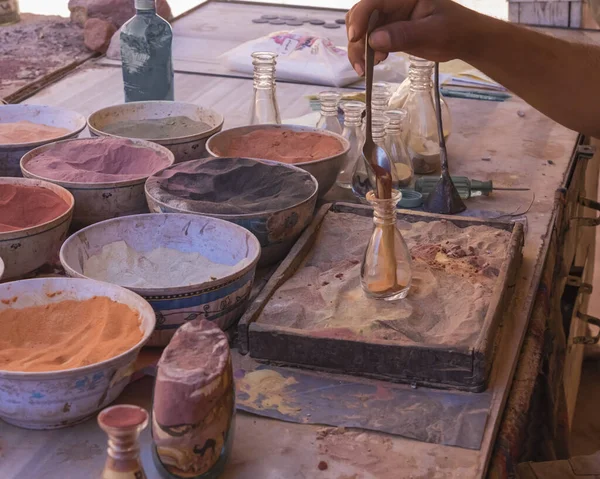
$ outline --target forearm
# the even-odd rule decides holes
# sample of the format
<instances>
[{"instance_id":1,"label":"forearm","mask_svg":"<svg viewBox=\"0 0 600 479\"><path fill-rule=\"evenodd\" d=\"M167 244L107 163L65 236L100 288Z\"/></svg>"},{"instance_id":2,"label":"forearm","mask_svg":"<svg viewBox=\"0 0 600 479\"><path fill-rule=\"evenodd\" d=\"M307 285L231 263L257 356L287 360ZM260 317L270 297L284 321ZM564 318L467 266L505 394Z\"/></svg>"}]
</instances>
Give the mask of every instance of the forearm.
<instances>
[{"instance_id":1,"label":"forearm","mask_svg":"<svg viewBox=\"0 0 600 479\"><path fill-rule=\"evenodd\" d=\"M569 42L540 33L523 27L486 17L474 24L471 46L465 46L462 58L512 91L537 109L556 121L574 130L600 138L600 47Z\"/></svg>"}]
</instances>

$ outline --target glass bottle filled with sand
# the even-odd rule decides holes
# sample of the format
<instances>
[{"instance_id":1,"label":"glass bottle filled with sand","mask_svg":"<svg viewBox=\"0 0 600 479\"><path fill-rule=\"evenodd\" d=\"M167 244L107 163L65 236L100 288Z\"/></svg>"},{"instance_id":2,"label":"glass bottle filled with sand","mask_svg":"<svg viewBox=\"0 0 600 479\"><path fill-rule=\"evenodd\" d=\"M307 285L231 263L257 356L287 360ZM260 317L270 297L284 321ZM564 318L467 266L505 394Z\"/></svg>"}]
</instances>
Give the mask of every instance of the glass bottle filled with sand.
<instances>
[{"instance_id":1,"label":"glass bottle filled with sand","mask_svg":"<svg viewBox=\"0 0 600 479\"><path fill-rule=\"evenodd\" d=\"M433 85L432 78L434 63L411 55L409 71L410 90L403 108L408 114L407 148L415 174L426 174L438 172L440 168L440 151L436 115L432 93Z\"/></svg>"},{"instance_id":2,"label":"glass bottle filled with sand","mask_svg":"<svg viewBox=\"0 0 600 479\"><path fill-rule=\"evenodd\" d=\"M275 75L277 54L270 52L255 52L251 55L254 69L253 82L254 92L253 101L251 107L249 125L260 124L281 124L280 114L276 97L276 86Z\"/></svg>"},{"instance_id":3,"label":"glass bottle filled with sand","mask_svg":"<svg viewBox=\"0 0 600 479\"><path fill-rule=\"evenodd\" d=\"M342 96L340 93L333 91L324 91L319 93L318 97L320 104L320 111L321 115L315 128L330 131L337 134L342 134L342 127L338 117L338 106Z\"/></svg>"},{"instance_id":4,"label":"glass bottle filled with sand","mask_svg":"<svg viewBox=\"0 0 600 479\"><path fill-rule=\"evenodd\" d=\"M404 142L404 137L408 116L405 110L388 110L385 114L388 121L385 127L385 140L386 150L390 155L390 160L395 171L399 187L404 188L408 187L413 183L414 173L410 158Z\"/></svg>"},{"instance_id":5,"label":"glass bottle filled with sand","mask_svg":"<svg viewBox=\"0 0 600 479\"><path fill-rule=\"evenodd\" d=\"M362 150L365 140L365 135L362 128L362 115L365 110L365 103L360 101L348 101L342 103L341 107L344 113L344 124L342 136L348 140L350 144L350 149L346 156L346 161L342 167L336 181L337 185L348 190L352 187L352 176L357 164L362 154Z\"/></svg>"},{"instance_id":6,"label":"glass bottle filled with sand","mask_svg":"<svg viewBox=\"0 0 600 479\"><path fill-rule=\"evenodd\" d=\"M372 190L367 195L367 200L374 207L373 219L374 227L371 237L367 246L361 267L361 285L364 292L368 297L390 301L400 300L406 297L412 282L412 262L410 253L405 241L396 225L396 205L401 199L401 192L392 190L391 199L378 199Z\"/></svg>"}]
</instances>

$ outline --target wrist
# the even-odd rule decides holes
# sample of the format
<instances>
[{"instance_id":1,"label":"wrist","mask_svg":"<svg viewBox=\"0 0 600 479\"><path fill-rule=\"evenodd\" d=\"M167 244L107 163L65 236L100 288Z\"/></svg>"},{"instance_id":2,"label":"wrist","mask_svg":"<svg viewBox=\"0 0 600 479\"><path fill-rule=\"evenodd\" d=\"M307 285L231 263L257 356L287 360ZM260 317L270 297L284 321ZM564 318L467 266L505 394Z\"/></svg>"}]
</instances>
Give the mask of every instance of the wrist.
<instances>
[{"instance_id":1,"label":"wrist","mask_svg":"<svg viewBox=\"0 0 600 479\"><path fill-rule=\"evenodd\" d=\"M496 46L506 41L508 35L501 33L505 26L509 26L506 22L484 15L475 12L469 11L471 18L467 18L463 24L464 32L461 36L462 42L460 46L459 58L469 63L479 63L490 58ZM499 43L498 38L501 39Z\"/></svg>"}]
</instances>

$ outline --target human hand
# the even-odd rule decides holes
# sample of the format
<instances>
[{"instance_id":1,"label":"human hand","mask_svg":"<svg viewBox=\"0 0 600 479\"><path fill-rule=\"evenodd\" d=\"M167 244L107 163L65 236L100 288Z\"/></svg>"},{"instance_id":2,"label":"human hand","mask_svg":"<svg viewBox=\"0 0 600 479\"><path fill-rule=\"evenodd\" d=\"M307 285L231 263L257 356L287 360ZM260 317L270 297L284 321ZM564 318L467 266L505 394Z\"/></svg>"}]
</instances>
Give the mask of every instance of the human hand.
<instances>
[{"instance_id":1,"label":"human hand","mask_svg":"<svg viewBox=\"0 0 600 479\"><path fill-rule=\"evenodd\" d=\"M465 8L451 0L361 0L346 14L346 25L349 42L348 47L348 54L351 64L360 76L364 73L365 40L368 21L373 10L379 10L379 19L378 26L370 36L370 45L375 51L375 60L377 64L386 58L389 52L401 51L433 61L445 61L458 57L464 57L468 50L472 48L477 36L472 34L474 25L479 24L484 16Z\"/></svg>"}]
</instances>

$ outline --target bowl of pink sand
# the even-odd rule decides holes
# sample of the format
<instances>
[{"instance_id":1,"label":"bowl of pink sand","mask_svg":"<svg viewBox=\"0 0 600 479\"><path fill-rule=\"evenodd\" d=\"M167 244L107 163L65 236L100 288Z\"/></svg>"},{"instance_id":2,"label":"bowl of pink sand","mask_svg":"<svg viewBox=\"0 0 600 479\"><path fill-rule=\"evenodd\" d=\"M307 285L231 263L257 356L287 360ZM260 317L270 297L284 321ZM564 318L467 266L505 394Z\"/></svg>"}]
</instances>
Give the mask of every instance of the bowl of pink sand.
<instances>
[{"instance_id":1,"label":"bowl of pink sand","mask_svg":"<svg viewBox=\"0 0 600 479\"><path fill-rule=\"evenodd\" d=\"M174 161L173 154L167 149L150 141L118 138L87 138L62 141L39 147L25 154L21 161L21 169L24 177L45 180L64 187L72 193L75 199L75 208L73 216L73 225L78 228L111 218L149 212L143 187L146 179L157 172L172 165Z\"/></svg>"},{"instance_id":2,"label":"bowl of pink sand","mask_svg":"<svg viewBox=\"0 0 600 479\"><path fill-rule=\"evenodd\" d=\"M323 197L333 186L340 170L345 162L350 146L349 142L341 136L331 132L310 127L290 125L268 125L264 124L239 127L226 130L216 134L207 141L206 148L209 154L216 157L242 157L275 161L299 167L313 175L317 180L319 185L318 196Z\"/></svg>"},{"instance_id":3,"label":"bowl of pink sand","mask_svg":"<svg viewBox=\"0 0 600 479\"><path fill-rule=\"evenodd\" d=\"M4 263L3 280L20 278L46 264L57 260L58 251L67 234L71 222L74 205L73 195L63 187L42 180L10 177L0 178L0 256Z\"/></svg>"},{"instance_id":4,"label":"bowl of pink sand","mask_svg":"<svg viewBox=\"0 0 600 479\"><path fill-rule=\"evenodd\" d=\"M33 148L55 141L76 137L86 127L86 120L84 116L76 112L56 107L36 105L18 104L14 105L0 105L0 177L16 177L21 176L19 162L22 156Z\"/></svg>"},{"instance_id":5,"label":"bowl of pink sand","mask_svg":"<svg viewBox=\"0 0 600 479\"><path fill-rule=\"evenodd\" d=\"M222 129L224 119L222 115L213 110L190 103L173 101L143 101L115 105L101 109L91 114L88 119L88 125L90 133L95 136L104 136L126 138L141 139L154 142L167 148L174 154L176 163L204 157L205 153L205 146L207 139Z\"/></svg>"}]
</instances>

